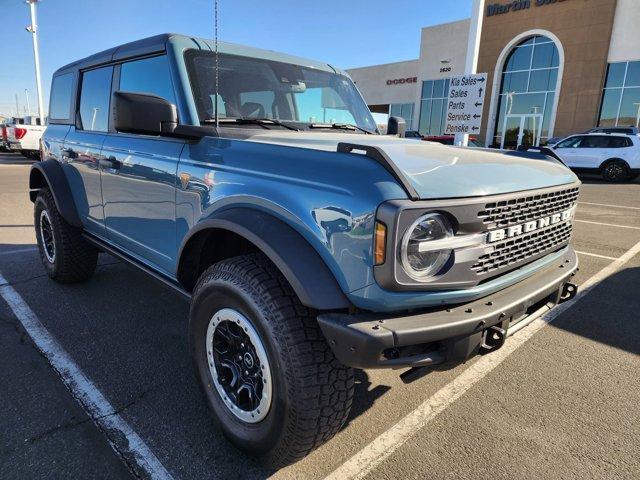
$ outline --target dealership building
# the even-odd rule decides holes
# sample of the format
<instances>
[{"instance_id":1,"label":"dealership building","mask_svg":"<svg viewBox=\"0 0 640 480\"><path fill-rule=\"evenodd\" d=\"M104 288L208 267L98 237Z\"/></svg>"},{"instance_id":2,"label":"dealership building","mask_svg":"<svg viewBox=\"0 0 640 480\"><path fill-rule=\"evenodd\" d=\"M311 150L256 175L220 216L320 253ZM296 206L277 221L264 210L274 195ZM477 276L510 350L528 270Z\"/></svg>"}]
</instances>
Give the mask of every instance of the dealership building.
<instances>
[{"instance_id":1,"label":"dealership building","mask_svg":"<svg viewBox=\"0 0 640 480\"><path fill-rule=\"evenodd\" d=\"M595 126L622 126L637 125L640 118L640 0L487 0L484 10L477 71L488 74L479 140L495 147L514 148L520 144L546 143L547 139L583 131ZM418 130L424 135L442 135L444 126L450 78L464 73L470 23L469 19L422 29L419 59L348 70L372 111L403 117L409 129Z\"/></svg>"}]
</instances>

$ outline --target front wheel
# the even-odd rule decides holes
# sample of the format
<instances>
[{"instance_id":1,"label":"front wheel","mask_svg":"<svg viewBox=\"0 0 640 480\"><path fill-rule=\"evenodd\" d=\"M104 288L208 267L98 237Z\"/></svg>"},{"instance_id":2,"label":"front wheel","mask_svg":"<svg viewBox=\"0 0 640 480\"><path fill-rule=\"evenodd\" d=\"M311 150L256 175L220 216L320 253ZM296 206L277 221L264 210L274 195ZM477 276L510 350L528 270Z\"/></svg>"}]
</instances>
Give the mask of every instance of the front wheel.
<instances>
[{"instance_id":1,"label":"front wheel","mask_svg":"<svg viewBox=\"0 0 640 480\"><path fill-rule=\"evenodd\" d=\"M348 417L354 390L353 370L339 363L328 346L311 311L301 304L285 279L273 264L262 254L253 254L233 258L217 263L203 273L194 292L190 314L189 340L197 376L209 406L227 438L239 448L259 458L266 467L279 468L295 462L332 437L342 426Z\"/></svg>"},{"instance_id":2,"label":"front wheel","mask_svg":"<svg viewBox=\"0 0 640 480\"><path fill-rule=\"evenodd\" d=\"M624 181L630 179L630 172L628 167L626 163L622 161L618 160L614 160L607 163L602 169L602 175L604 180L612 183Z\"/></svg>"}]
</instances>

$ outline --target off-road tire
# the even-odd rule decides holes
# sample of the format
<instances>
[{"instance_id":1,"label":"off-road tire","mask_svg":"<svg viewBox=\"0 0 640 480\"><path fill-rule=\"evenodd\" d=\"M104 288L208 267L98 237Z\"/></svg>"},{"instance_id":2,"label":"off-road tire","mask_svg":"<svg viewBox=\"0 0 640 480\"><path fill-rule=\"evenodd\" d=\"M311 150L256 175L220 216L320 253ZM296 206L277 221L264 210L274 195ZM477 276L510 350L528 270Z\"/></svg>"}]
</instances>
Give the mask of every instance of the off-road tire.
<instances>
[{"instance_id":1,"label":"off-road tire","mask_svg":"<svg viewBox=\"0 0 640 480\"><path fill-rule=\"evenodd\" d=\"M607 162L602 166L601 171L602 176L604 180L611 183L615 183L625 181L631 179L631 174L628 165L624 161L620 160L612 160Z\"/></svg>"},{"instance_id":2,"label":"off-road tire","mask_svg":"<svg viewBox=\"0 0 640 480\"><path fill-rule=\"evenodd\" d=\"M34 224L40 257L49 277L60 283L76 283L85 281L92 276L96 268L99 251L87 242L81 235L81 230L67 223L59 212L49 189L45 188L40 190L36 198L34 208ZM41 227L43 209L46 213L50 224L53 237L54 252L52 261L45 251L44 241Z\"/></svg>"},{"instance_id":3,"label":"off-road tire","mask_svg":"<svg viewBox=\"0 0 640 480\"><path fill-rule=\"evenodd\" d=\"M276 267L262 254L249 254L222 261L208 268L201 276L193 293L190 312L189 341L197 377L213 416L219 423L225 436L236 446L257 458L265 467L277 469L297 461L335 435L346 421L351 407L354 389L354 370L339 363L323 336L312 310L302 305L289 284ZM248 319L263 343L270 366L273 388L271 405L267 416L257 423L245 423L232 414L215 387L207 361L206 332L213 315L223 308L235 309Z\"/></svg>"}]
</instances>

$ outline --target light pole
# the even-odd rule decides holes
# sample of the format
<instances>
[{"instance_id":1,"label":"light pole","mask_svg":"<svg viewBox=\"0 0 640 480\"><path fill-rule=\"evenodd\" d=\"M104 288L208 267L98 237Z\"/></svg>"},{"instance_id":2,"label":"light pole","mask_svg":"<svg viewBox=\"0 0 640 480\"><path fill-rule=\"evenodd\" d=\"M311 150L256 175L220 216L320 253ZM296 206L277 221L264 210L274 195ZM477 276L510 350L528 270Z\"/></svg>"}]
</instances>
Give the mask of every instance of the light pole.
<instances>
[{"instance_id":1,"label":"light pole","mask_svg":"<svg viewBox=\"0 0 640 480\"><path fill-rule=\"evenodd\" d=\"M31 21L31 25L26 28L32 35L33 46L36 78L36 82L38 101L38 112L40 120L40 124L44 126L43 94L42 90L39 53L38 32L36 6L39 0L25 0L30 7Z\"/></svg>"},{"instance_id":2,"label":"light pole","mask_svg":"<svg viewBox=\"0 0 640 480\"><path fill-rule=\"evenodd\" d=\"M473 74L477 73L477 68L484 13L485 0L473 0L472 14L470 22L469 34L465 67L465 74ZM457 145L468 146L469 134L461 133L456 133L454 143Z\"/></svg>"},{"instance_id":3,"label":"light pole","mask_svg":"<svg viewBox=\"0 0 640 480\"><path fill-rule=\"evenodd\" d=\"M636 103L633 103L635 104L633 105L638 107L638 110L636 118L636 126L637 128L640 127L640 102Z\"/></svg>"},{"instance_id":4,"label":"light pole","mask_svg":"<svg viewBox=\"0 0 640 480\"><path fill-rule=\"evenodd\" d=\"M27 111L27 115L31 116L31 111L29 97L28 89L25 89L26 105Z\"/></svg>"}]
</instances>

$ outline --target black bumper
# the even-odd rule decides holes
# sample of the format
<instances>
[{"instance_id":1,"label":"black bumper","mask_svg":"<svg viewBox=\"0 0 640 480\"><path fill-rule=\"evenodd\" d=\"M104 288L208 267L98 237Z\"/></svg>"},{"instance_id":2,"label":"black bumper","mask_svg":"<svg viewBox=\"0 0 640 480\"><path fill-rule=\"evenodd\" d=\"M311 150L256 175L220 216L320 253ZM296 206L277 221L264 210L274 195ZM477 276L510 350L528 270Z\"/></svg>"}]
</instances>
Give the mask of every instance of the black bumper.
<instances>
[{"instance_id":1,"label":"black bumper","mask_svg":"<svg viewBox=\"0 0 640 480\"><path fill-rule=\"evenodd\" d=\"M479 352L482 346L487 346L487 332L506 331L510 326L533 320L533 316L560 302L565 286L577 268L577 256L570 246L563 256L551 265L525 280L484 298L463 305L433 308L416 313L412 312L403 315L379 314L365 312L356 314L328 313L318 316L320 327L339 361L346 365L358 368L394 368L463 362L471 356Z\"/></svg>"}]
</instances>

